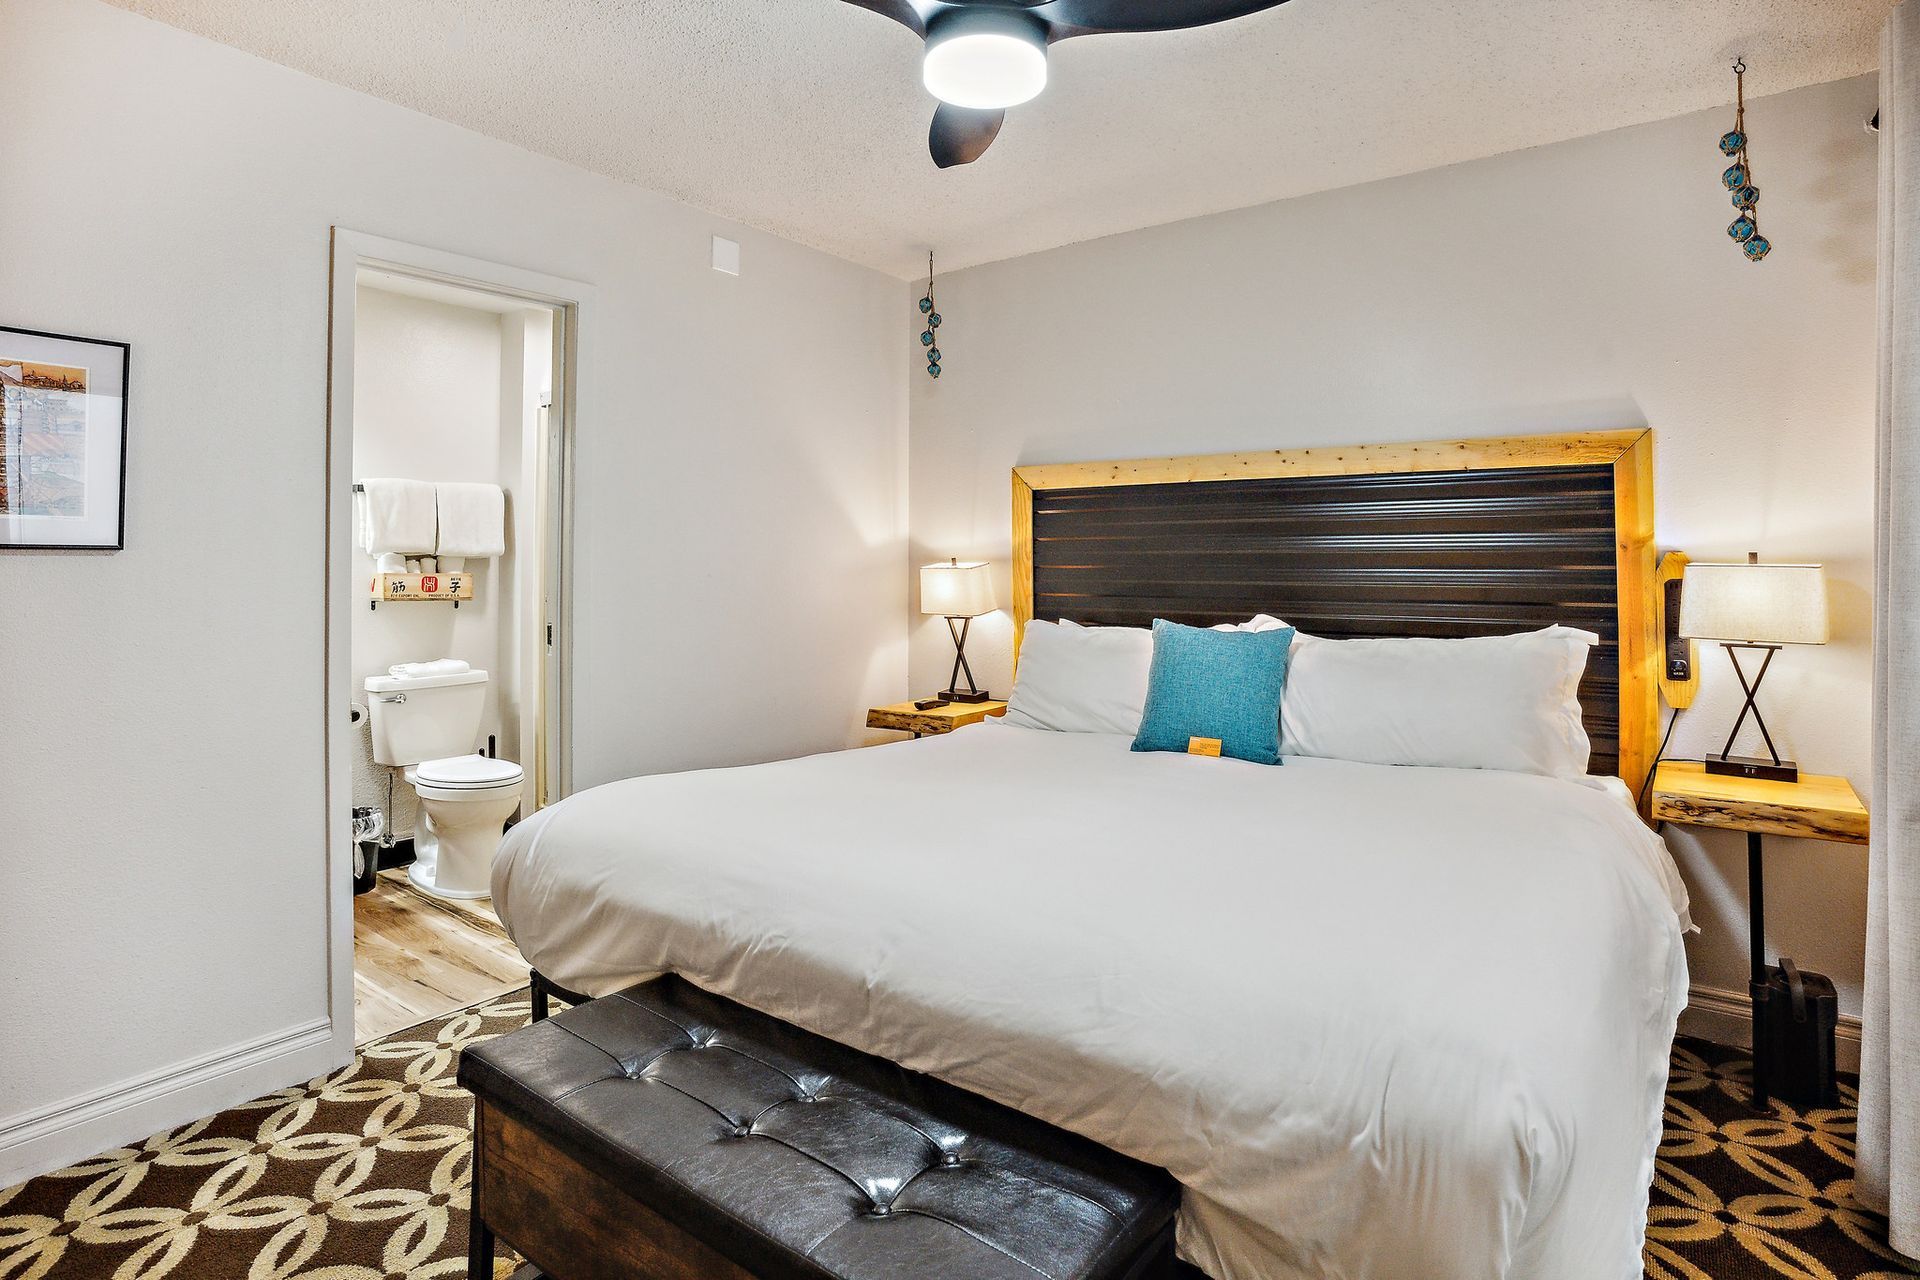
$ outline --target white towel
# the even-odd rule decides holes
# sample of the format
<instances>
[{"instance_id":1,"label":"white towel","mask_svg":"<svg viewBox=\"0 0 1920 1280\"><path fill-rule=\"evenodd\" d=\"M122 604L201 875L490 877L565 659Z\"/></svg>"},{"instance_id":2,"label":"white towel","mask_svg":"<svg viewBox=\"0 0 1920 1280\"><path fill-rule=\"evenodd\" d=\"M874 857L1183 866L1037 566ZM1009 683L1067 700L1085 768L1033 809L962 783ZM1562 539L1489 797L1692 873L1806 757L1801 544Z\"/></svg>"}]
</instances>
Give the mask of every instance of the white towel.
<instances>
[{"instance_id":1,"label":"white towel","mask_svg":"<svg viewBox=\"0 0 1920 1280\"><path fill-rule=\"evenodd\" d=\"M389 676L408 678L466 673L471 669L470 664L463 660L444 658L438 660L395 664L389 667Z\"/></svg>"},{"instance_id":2,"label":"white towel","mask_svg":"<svg viewBox=\"0 0 1920 1280\"><path fill-rule=\"evenodd\" d=\"M390 552L416 554L433 551L436 537L437 509L435 486L429 482L400 479L365 479L360 482L364 491L358 495L356 518L361 548L375 556Z\"/></svg>"},{"instance_id":3,"label":"white towel","mask_svg":"<svg viewBox=\"0 0 1920 1280\"><path fill-rule=\"evenodd\" d=\"M505 550L505 500L503 490L497 485L478 483L442 483L437 485L438 530L437 553L442 556L485 558L501 556Z\"/></svg>"}]
</instances>

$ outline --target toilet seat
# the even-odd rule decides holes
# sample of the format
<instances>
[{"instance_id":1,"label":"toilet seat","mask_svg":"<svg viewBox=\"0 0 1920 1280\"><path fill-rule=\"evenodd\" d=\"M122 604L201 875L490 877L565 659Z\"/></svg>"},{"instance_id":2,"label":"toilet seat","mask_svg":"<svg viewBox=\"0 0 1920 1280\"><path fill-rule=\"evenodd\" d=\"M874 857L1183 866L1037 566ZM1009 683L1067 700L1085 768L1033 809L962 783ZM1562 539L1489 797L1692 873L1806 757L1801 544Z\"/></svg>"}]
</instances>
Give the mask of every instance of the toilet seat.
<instances>
[{"instance_id":1,"label":"toilet seat","mask_svg":"<svg viewBox=\"0 0 1920 1280\"><path fill-rule=\"evenodd\" d=\"M523 768L515 762L488 758L477 754L422 762L406 770L405 779L424 798L451 800L485 799L518 790L524 776Z\"/></svg>"}]
</instances>

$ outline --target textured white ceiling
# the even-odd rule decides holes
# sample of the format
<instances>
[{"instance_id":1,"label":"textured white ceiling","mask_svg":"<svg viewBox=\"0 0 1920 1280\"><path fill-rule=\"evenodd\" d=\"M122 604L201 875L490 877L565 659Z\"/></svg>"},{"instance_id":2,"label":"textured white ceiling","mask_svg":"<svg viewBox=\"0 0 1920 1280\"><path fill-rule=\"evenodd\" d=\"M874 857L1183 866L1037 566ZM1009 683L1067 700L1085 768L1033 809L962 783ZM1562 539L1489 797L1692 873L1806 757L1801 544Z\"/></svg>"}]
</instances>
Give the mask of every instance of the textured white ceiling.
<instances>
[{"instance_id":1,"label":"textured white ceiling","mask_svg":"<svg viewBox=\"0 0 1920 1280\"><path fill-rule=\"evenodd\" d=\"M977 164L939 172L927 157L924 137L934 103L919 86L919 40L895 22L836 0L114 0L124 7L270 59L907 278L923 271L930 244L947 270L1131 229L1395 175L1731 103L1731 55L1744 52L1753 96L1858 74L1877 64L1877 31L1894 0L1299 0L1235 22L1178 33L1075 38L1054 47L1049 90L1011 115L997 143Z\"/></svg>"}]
</instances>

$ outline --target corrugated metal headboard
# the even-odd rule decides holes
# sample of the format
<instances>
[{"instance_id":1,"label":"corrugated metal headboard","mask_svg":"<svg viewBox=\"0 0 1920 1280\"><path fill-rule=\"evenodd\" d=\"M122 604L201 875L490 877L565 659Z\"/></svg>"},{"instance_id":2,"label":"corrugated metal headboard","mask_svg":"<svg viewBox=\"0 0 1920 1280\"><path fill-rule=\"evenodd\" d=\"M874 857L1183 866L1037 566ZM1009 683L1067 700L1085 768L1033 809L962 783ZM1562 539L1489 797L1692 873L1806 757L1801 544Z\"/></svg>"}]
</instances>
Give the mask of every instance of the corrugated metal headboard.
<instances>
[{"instance_id":1,"label":"corrugated metal headboard","mask_svg":"<svg viewBox=\"0 0 1920 1280\"><path fill-rule=\"evenodd\" d=\"M1155 616L1201 625L1269 612L1311 633L1335 637L1492 635L1564 623L1601 635L1580 693L1596 773L1621 775L1636 790L1650 759L1657 728L1650 431L1637 431L1024 467L1013 472L1015 621L1064 618L1088 624L1147 626Z\"/></svg>"}]
</instances>

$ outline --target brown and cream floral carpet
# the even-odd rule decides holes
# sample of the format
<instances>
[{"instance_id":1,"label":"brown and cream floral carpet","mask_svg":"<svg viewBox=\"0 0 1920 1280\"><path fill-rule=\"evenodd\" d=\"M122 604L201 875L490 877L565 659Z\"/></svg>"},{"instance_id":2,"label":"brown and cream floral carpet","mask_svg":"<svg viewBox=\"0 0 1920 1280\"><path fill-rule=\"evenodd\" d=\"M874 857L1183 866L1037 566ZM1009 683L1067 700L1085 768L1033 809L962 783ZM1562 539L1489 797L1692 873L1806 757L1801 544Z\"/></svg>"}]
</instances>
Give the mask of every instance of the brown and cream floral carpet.
<instances>
[{"instance_id":1,"label":"brown and cream floral carpet","mask_svg":"<svg viewBox=\"0 0 1920 1280\"><path fill-rule=\"evenodd\" d=\"M453 1081L461 1048L526 1023L530 1011L524 990L370 1043L341 1071L0 1192L0 1280L434 1280L465 1275L471 1100ZM1884 1245L1884 1223L1852 1200L1853 1088L1844 1081L1841 1108L1798 1112L1776 1101L1766 1115L1750 1109L1745 1053L1683 1038L1673 1048L1663 1141L1650 1210L1645 1274L1655 1280L1883 1280L1920 1275Z\"/></svg>"}]
</instances>

